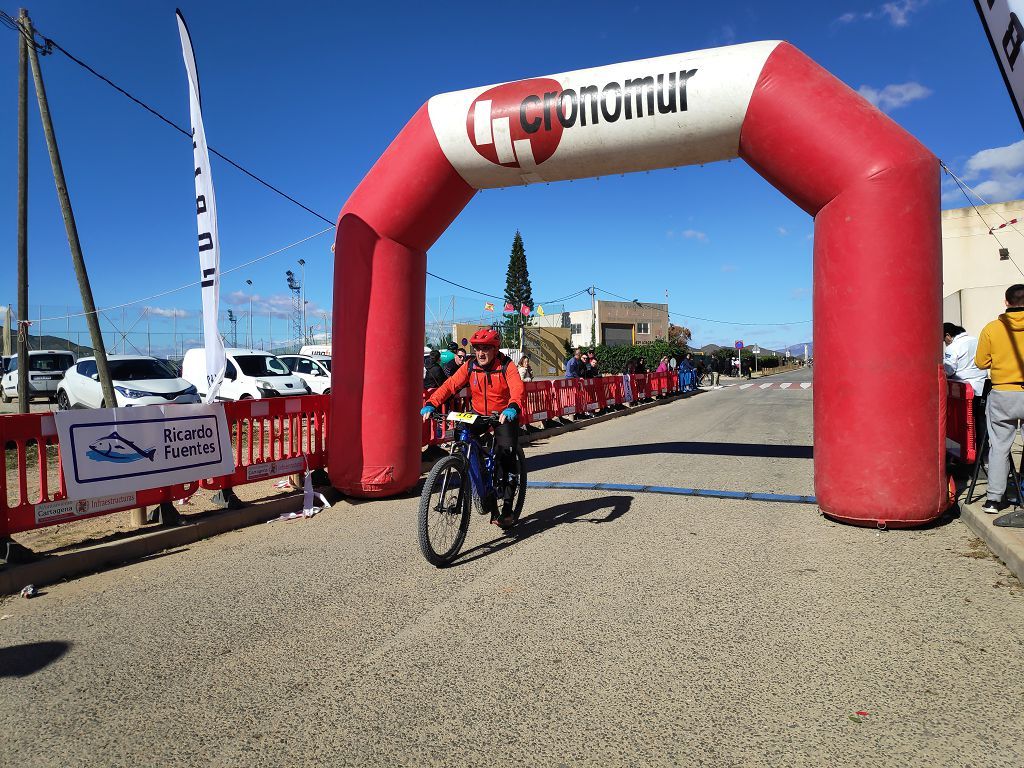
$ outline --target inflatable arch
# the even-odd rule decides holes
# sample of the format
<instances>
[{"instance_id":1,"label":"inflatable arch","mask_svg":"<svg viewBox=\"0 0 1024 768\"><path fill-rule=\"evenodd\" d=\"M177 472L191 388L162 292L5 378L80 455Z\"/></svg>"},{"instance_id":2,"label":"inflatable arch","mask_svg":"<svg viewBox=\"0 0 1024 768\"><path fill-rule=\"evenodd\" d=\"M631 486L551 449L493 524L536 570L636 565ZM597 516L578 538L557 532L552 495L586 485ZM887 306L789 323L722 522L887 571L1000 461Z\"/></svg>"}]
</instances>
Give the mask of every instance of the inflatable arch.
<instances>
[{"instance_id":1,"label":"inflatable arch","mask_svg":"<svg viewBox=\"0 0 1024 768\"><path fill-rule=\"evenodd\" d=\"M615 174L740 157L815 220L813 257L815 490L821 509L832 518L859 524L918 525L936 518L949 504L944 464L944 390L940 358L941 274L938 161L924 146L849 88L788 43L773 40L648 59L438 95L419 109L354 191L340 213L336 238L333 365L329 474L336 488L361 498L394 495L415 486L420 472L420 377L401 373L420 369L425 293L426 252L479 189Z\"/></svg>"}]
</instances>

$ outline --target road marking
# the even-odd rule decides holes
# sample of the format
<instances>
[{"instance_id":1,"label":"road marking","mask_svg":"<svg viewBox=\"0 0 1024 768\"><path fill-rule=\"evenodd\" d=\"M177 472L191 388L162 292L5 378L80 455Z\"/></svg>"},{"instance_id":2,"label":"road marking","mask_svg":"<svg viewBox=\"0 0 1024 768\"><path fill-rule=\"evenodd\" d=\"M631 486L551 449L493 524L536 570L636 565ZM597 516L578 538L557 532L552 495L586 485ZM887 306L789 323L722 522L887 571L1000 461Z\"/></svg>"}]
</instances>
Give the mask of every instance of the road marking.
<instances>
[{"instance_id":1,"label":"road marking","mask_svg":"<svg viewBox=\"0 0 1024 768\"><path fill-rule=\"evenodd\" d=\"M791 385L791 383L787 382L788 383L784 383L780 384L780 388L783 389L788 389Z\"/></svg>"},{"instance_id":2,"label":"road marking","mask_svg":"<svg viewBox=\"0 0 1024 768\"><path fill-rule=\"evenodd\" d=\"M530 480L527 485L531 488L540 489L569 490L602 490L689 496L698 497L786 503L817 504L816 498L811 496L719 490L662 486L632 485L622 484L543 481Z\"/></svg>"},{"instance_id":3,"label":"road marking","mask_svg":"<svg viewBox=\"0 0 1024 768\"><path fill-rule=\"evenodd\" d=\"M755 385L752 383L748 383L746 384L740 385L739 389L743 390L747 389Z\"/></svg>"},{"instance_id":4,"label":"road marking","mask_svg":"<svg viewBox=\"0 0 1024 768\"><path fill-rule=\"evenodd\" d=\"M764 389L773 387L776 384L772 383L766 383L760 385L760 389Z\"/></svg>"},{"instance_id":5,"label":"road marking","mask_svg":"<svg viewBox=\"0 0 1024 768\"><path fill-rule=\"evenodd\" d=\"M801 383L800 386L803 389L807 389L811 387L813 385L810 383Z\"/></svg>"}]
</instances>

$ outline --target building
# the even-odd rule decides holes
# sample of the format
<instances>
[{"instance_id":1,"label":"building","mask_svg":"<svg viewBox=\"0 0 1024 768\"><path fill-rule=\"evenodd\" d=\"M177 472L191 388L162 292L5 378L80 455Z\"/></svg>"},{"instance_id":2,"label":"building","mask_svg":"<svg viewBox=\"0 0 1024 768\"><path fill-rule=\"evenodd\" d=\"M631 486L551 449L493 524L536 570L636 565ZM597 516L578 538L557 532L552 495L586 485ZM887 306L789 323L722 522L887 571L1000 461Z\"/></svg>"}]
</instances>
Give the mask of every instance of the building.
<instances>
[{"instance_id":1,"label":"building","mask_svg":"<svg viewBox=\"0 0 1024 768\"><path fill-rule=\"evenodd\" d=\"M564 375L564 365L566 357L566 345L569 340L569 330L558 325L548 325L535 324L526 327L524 339L524 352L530 356L534 375L538 377L553 376L559 377ZM459 346L467 347L469 338L478 330L487 326L469 323L457 323L452 326L453 338ZM519 358L518 350L511 350L511 357L518 362ZM545 320L541 317L536 319Z\"/></svg>"},{"instance_id":2,"label":"building","mask_svg":"<svg viewBox=\"0 0 1024 768\"><path fill-rule=\"evenodd\" d=\"M534 318L533 326L569 328L572 347L590 347L593 339L598 344L614 346L646 343L668 338L669 314L668 304L660 303L605 301L597 300L594 309L580 310Z\"/></svg>"},{"instance_id":3,"label":"building","mask_svg":"<svg viewBox=\"0 0 1024 768\"><path fill-rule=\"evenodd\" d=\"M943 258L943 320L964 326L971 335L977 336L985 324L995 318L1004 308L1004 295L1006 288L1015 283L1024 283L1024 223L997 228L1014 220L1024 221L1024 199L988 205L944 210L941 215Z\"/></svg>"}]
</instances>

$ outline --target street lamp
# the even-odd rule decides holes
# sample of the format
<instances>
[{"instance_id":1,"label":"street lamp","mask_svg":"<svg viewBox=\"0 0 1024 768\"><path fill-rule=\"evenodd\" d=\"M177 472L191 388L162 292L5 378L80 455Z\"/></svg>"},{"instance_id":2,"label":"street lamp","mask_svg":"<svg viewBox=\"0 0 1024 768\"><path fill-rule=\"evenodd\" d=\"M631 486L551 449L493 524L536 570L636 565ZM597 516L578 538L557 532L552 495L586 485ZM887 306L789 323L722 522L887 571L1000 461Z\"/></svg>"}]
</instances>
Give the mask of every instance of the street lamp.
<instances>
[{"instance_id":1,"label":"street lamp","mask_svg":"<svg viewBox=\"0 0 1024 768\"><path fill-rule=\"evenodd\" d=\"M297 262L301 269L301 282L302 316L303 344L306 343L305 335L306 331L306 311L304 267L306 262L301 257Z\"/></svg>"},{"instance_id":2,"label":"street lamp","mask_svg":"<svg viewBox=\"0 0 1024 768\"><path fill-rule=\"evenodd\" d=\"M254 349L253 324L253 310L252 305L253 297L251 291L249 294L249 348ZM246 285L251 287L253 283L251 279L246 279Z\"/></svg>"}]
</instances>

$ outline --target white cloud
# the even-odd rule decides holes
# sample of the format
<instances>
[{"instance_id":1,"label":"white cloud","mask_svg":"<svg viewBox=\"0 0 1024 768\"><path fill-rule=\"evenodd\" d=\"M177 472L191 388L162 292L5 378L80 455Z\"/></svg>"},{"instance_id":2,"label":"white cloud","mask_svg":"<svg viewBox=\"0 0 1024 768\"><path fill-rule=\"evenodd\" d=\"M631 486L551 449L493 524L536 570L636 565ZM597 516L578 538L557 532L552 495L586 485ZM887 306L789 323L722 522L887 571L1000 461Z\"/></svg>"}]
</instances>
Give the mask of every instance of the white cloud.
<instances>
[{"instance_id":1,"label":"white cloud","mask_svg":"<svg viewBox=\"0 0 1024 768\"><path fill-rule=\"evenodd\" d=\"M724 273L729 273L736 272L738 268L733 264L721 264L721 271Z\"/></svg>"},{"instance_id":2,"label":"white cloud","mask_svg":"<svg viewBox=\"0 0 1024 768\"><path fill-rule=\"evenodd\" d=\"M784 227L780 226L776 228L779 235L783 237L784 237L788 235L788 230Z\"/></svg>"},{"instance_id":3,"label":"white cloud","mask_svg":"<svg viewBox=\"0 0 1024 768\"><path fill-rule=\"evenodd\" d=\"M981 150L970 157L965 165L965 177L970 178L977 178L982 172L1000 172L1007 173L1024 168L1024 139L1011 145Z\"/></svg>"},{"instance_id":4,"label":"white cloud","mask_svg":"<svg viewBox=\"0 0 1024 768\"><path fill-rule=\"evenodd\" d=\"M687 239L693 239L702 242L707 242L708 238L707 234L701 231L692 229L688 229L681 232L681 236Z\"/></svg>"},{"instance_id":5,"label":"white cloud","mask_svg":"<svg viewBox=\"0 0 1024 768\"><path fill-rule=\"evenodd\" d=\"M886 85L880 90L868 85L862 85L857 92L870 102L884 111L889 111L897 109L915 101L923 99L931 95L932 91L922 84L912 81L907 83Z\"/></svg>"},{"instance_id":6,"label":"white cloud","mask_svg":"<svg viewBox=\"0 0 1024 768\"><path fill-rule=\"evenodd\" d=\"M1021 198L1024 193L1024 174L1002 176L997 179L991 179L975 186L974 189L978 196L988 202L1001 202Z\"/></svg>"},{"instance_id":7,"label":"white cloud","mask_svg":"<svg viewBox=\"0 0 1024 768\"><path fill-rule=\"evenodd\" d=\"M146 307L147 312L151 315L158 317L171 318L183 318L189 316L189 311L184 309L174 308Z\"/></svg>"},{"instance_id":8,"label":"white cloud","mask_svg":"<svg viewBox=\"0 0 1024 768\"><path fill-rule=\"evenodd\" d=\"M861 13L853 12L845 12L836 19L834 23L846 24L862 20L868 21L873 20L888 20L891 25L899 28L909 26L911 15L927 5L930 0L895 0L883 4L876 9Z\"/></svg>"},{"instance_id":9,"label":"white cloud","mask_svg":"<svg viewBox=\"0 0 1024 768\"><path fill-rule=\"evenodd\" d=\"M897 27L903 27L908 25L910 15L927 4L927 0L898 0L895 2L888 2L883 4L880 10L882 14L888 17L891 24Z\"/></svg>"},{"instance_id":10,"label":"white cloud","mask_svg":"<svg viewBox=\"0 0 1024 768\"><path fill-rule=\"evenodd\" d=\"M791 300L802 300L807 298L810 294L810 289L802 287L798 287L791 290L790 295Z\"/></svg>"}]
</instances>

